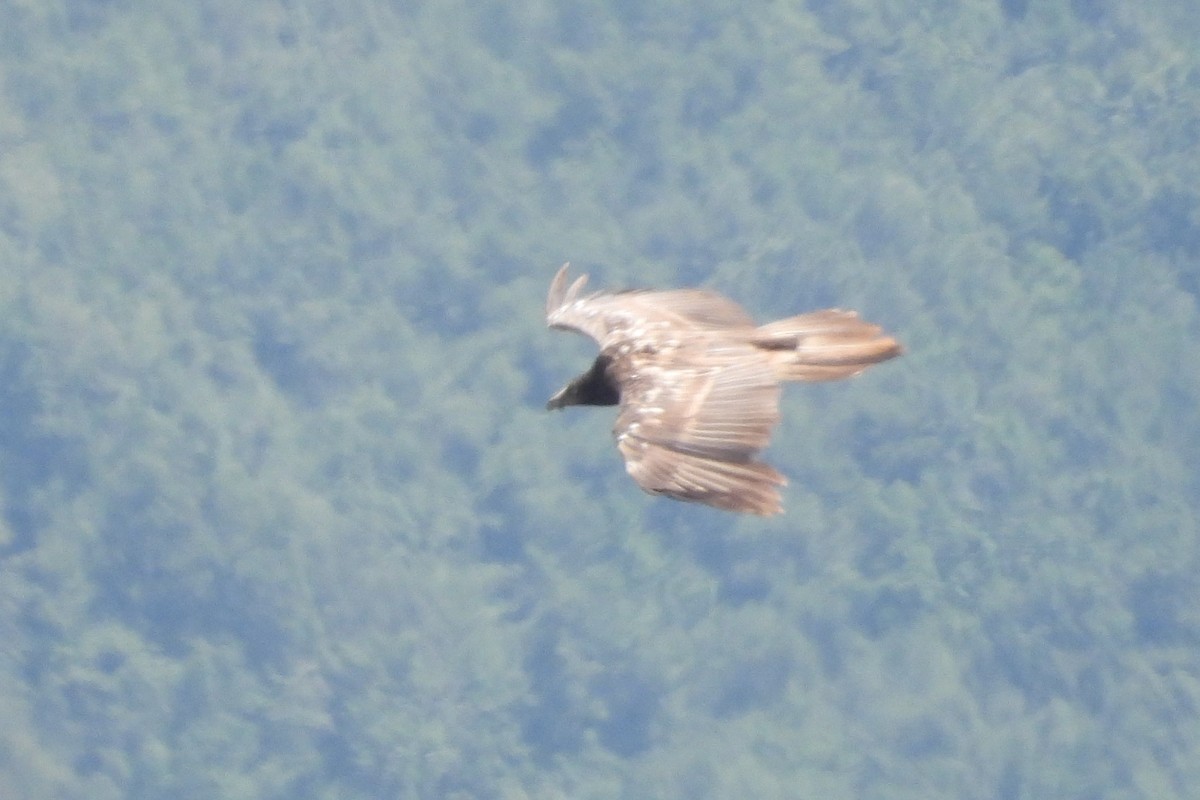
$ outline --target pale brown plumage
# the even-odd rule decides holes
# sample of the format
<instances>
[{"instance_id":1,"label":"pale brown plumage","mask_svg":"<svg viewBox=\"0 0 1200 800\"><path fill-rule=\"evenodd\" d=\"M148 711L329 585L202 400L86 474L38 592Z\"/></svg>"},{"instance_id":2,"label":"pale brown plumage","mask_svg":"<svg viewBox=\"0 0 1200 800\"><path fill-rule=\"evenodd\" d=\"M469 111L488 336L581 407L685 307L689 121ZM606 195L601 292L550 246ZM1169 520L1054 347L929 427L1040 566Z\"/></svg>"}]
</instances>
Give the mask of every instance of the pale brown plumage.
<instances>
[{"instance_id":1,"label":"pale brown plumage","mask_svg":"<svg viewBox=\"0 0 1200 800\"><path fill-rule=\"evenodd\" d=\"M845 378L901 353L902 347L877 326L861 321L854 312L833 309L804 314L758 327L738 304L704 289L604 292L580 297L588 276L583 275L568 287L566 263L552 280L545 309L550 328L576 330L593 338L601 351L592 367L553 396L546 406L550 409L573 405L621 405L613 433L630 475L645 491L734 511L767 515L781 512L779 489L787 480L770 466L756 460L779 418L780 381L819 381Z\"/></svg>"}]
</instances>

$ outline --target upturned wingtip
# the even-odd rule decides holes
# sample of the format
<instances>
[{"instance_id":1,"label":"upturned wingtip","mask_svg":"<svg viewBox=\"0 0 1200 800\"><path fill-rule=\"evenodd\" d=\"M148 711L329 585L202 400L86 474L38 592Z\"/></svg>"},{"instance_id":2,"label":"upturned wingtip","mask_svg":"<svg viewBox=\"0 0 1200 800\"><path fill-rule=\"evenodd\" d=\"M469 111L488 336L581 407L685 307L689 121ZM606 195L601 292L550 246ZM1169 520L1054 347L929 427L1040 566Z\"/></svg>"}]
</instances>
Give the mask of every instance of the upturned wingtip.
<instances>
[{"instance_id":1,"label":"upturned wingtip","mask_svg":"<svg viewBox=\"0 0 1200 800\"><path fill-rule=\"evenodd\" d=\"M546 306L546 313L547 317L561 306L565 297L566 290L565 289L569 262L565 262L556 273L550 285L547 297Z\"/></svg>"}]
</instances>

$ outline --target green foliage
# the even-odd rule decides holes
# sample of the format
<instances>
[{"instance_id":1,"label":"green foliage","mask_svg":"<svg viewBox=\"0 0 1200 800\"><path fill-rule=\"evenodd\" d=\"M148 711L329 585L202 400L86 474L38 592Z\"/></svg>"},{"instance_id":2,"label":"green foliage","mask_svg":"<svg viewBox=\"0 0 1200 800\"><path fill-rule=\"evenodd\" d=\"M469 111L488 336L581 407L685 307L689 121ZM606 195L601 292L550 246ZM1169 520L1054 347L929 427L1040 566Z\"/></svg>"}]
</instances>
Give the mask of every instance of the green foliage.
<instances>
[{"instance_id":1,"label":"green foliage","mask_svg":"<svg viewBox=\"0 0 1200 800\"><path fill-rule=\"evenodd\" d=\"M0 708L0 795L7 797L528 797L1185 798L1200 781L1200 423L1200 183L1198 19L1187 5L972 0L955 6L879 0L793 4L532 2L66 2L0 8ZM552 270L569 258L602 285L712 285L765 319L832 304L856 308L901 336L907 355L848 384L790 389L769 459L791 477L784 517L749 520L642 496L623 473L604 411L544 415L544 397L591 358L591 344L545 333L540 304Z\"/></svg>"}]
</instances>

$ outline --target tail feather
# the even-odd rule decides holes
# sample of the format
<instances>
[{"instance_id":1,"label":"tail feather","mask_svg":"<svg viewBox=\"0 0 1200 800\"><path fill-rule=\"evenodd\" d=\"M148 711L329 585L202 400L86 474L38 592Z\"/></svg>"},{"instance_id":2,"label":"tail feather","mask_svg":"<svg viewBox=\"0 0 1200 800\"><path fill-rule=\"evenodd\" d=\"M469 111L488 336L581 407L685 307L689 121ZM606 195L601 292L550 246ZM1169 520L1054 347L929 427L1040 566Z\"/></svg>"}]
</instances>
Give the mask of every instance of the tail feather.
<instances>
[{"instance_id":1,"label":"tail feather","mask_svg":"<svg viewBox=\"0 0 1200 800\"><path fill-rule=\"evenodd\" d=\"M755 345L767 351L777 378L790 381L826 381L847 378L862 372L869 366L900 355L903 349L892 337L885 335L879 326L863 321L853 312L829 309L780 320L757 328L752 339Z\"/></svg>"}]
</instances>

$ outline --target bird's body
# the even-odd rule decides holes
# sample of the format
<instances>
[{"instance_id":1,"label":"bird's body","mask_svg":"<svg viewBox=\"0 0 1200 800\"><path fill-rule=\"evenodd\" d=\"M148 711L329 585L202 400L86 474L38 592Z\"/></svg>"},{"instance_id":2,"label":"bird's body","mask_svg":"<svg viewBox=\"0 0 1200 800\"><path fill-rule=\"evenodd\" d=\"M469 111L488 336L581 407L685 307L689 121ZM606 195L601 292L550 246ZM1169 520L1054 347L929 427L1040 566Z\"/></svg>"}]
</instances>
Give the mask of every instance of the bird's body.
<instances>
[{"instance_id":1,"label":"bird's body","mask_svg":"<svg viewBox=\"0 0 1200 800\"><path fill-rule=\"evenodd\" d=\"M597 341L601 352L592 366L548 401L549 410L570 405L621 405L613 433L630 475L647 492L741 512L772 514L781 511L778 488L787 480L770 466L757 460L779 418L780 381L794 380L833 380L848 377L902 352L897 342L851 312L828 309L758 326L735 302L703 289L607 292L580 297L587 275L568 286L565 264L551 283L546 310L549 327L580 331Z\"/></svg>"}]
</instances>

